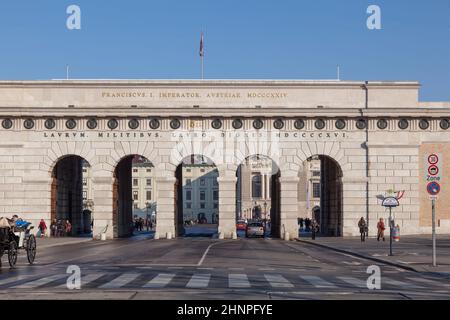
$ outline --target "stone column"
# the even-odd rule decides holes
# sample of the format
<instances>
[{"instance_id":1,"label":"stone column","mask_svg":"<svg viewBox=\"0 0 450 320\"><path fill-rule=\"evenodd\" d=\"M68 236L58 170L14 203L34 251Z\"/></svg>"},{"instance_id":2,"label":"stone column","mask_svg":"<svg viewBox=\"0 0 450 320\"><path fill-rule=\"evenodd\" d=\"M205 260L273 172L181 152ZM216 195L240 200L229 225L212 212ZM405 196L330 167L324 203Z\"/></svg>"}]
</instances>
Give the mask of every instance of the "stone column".
<instances>
[{"instance_id":1,"label":"stone column","mask_svg":"<svg viewBox=\"0 0 450 320\"><path fill-rule=\"evenodd\" d=\"M157 235L161 238L167 238L169 234L171 238L176 237L175 228L175 208L177 204L175 202L175 187L176 177L157 177L156 179L158 187L157 193L157 197L158 201L157 204L156 227L156 231Z\"/></svg>"},{"instance_id":2,"label":"stone column","mask_svg":"<svg viewBox=\"0 0 450 320\"><path fill-rule=\"evenodd\" d=\"M219 188L219 222L218 231L221 236L222 234L224 238L231 238L234 232L236 232L236 190L237 176L225 176L218 178Z\"/></svg>"},{"instance_id":3,"label":"stone column","mask_svg":"<svg viewBox=\"0 0 450 320\"><path fill-rule=\"evenodd\" d=\"M280 201L281 199L280 208L280 238L287 240L292 240L298 237L298 222L297 218L298 214L298 187L299 179L296 174L289 176L284 176L280 177ZM285 239L286 232L289 233L289 239Z\"/></svg>"},{"instance_id":4,"label":"stone column","mask_svg":"<svg viewBox=\"0 0 450 320\"><path fill-rule=\"evenodd\" d=\"M113 212L113 183L114 179L111 177L93 177L93 198L94 203L93 210L93 217L94 221L93 232L93 239L100 239L102 233L106 233L106 239L113 239L115 235L114 233Z\"/></svg>"}]
</instances>

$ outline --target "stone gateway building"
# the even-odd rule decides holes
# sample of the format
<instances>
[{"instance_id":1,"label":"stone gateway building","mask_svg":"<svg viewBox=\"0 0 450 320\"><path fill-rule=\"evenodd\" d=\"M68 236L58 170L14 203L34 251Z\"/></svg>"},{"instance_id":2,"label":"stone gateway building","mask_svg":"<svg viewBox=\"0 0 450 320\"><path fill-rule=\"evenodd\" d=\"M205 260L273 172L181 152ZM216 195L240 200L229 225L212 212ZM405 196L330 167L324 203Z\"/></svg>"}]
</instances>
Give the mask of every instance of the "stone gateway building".
<instances>
[{"instance_id":1,"label":"stone gateway building","mask_svg":"<svg viewBox=\"0 0 450 320\"><path fill-rule=\"evenodd\" d=\"M85 160L90 164L93 192L90 207L93 220L93 234L96 239L104 232L109 239L129 235L133 203L131 173L132 159L136 156L146 157L154 167L154 182L157 186L157 236L163 238L177 236L182 228L182 182L176 170L186 158L198 155L208 158L218 170L218 233L225 238L230 238L236 230L238 178L236 170L252 156L264 157L272 161L270 177L263 182L271 196L270 215L273 236L291 240L298 236L297 218L305 206L305 193L300 181L311 159L320 159L320 215L321 233L332 236L352 236L358 234L357 223L360 217L368 218L370 234L376 234L376 220L388 217L388 213L381 205L381 199L392 191L405 191L399 207L394 209L395 223L400 226L402 234L431 233L431 206L426 191L426 156L433 152L441 157L441 192L437 201L438 232L450 233L450 183L447 175L450 171L450 103L419 102L419 82L287 81L235 81L231 80L173 81L68 80L64 81L0 81L0 216L18 215L37 225L40 219L70 219L77 233L84 231L89 220L83 217L82 165Z\"/></svg>"}]
</instances>

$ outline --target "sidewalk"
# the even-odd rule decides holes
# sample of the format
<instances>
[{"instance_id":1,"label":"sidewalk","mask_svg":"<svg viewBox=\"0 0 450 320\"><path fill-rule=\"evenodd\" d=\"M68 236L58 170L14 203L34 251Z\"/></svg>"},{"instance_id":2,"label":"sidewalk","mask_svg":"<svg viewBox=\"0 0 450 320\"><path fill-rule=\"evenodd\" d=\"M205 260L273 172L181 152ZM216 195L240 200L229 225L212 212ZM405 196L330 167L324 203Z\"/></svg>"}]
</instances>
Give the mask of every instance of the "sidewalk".
<instances>
[{"instance_id":1,"label":"sidewalk","mask_svg":"<svg viewBox=\"0 0 450 320\"><path fill-rule=\"evenodd\" d=\"M393 242L393 256L389 256L389 235L386 236L386 242L378 241L372 237L363 242L361 242L359 237L345 238L317 237L314 241L309 237L302 235L297 241L319 246L355 256L371 260L375 262L389 264L401 268L417 272L439 273L441 275L450 276L450 236L446 235L437 235L437 267L432 267L432 243L431 236L405 236L401 238L400 242Z\"/></svg>"},{"instance_id":2,"label":"sidewalk","mask_svg":"<svg viewBox=\"0 0 450 320\"><path fill-rule=\"evenodd\" d=\"M92 241L92 237L52 237L50 238L46 237L44 238L37 238L37 247L40 248L47 248L66 245L74 244Z\"/></svg>"}]
</instances>

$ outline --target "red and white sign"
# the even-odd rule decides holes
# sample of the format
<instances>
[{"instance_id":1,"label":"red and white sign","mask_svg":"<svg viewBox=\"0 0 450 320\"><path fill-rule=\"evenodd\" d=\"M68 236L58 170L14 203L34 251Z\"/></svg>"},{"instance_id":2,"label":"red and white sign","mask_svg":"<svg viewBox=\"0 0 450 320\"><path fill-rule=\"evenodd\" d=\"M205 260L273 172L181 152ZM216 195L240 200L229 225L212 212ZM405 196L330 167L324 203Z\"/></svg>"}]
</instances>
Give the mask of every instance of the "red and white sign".
<instances>
[{"instance_id":1,"label":"red and white sign","mask_svg":"<svg viewBox=\"0 0 450 320\"><path fill-rule=\"evenodd\" d=\"M441 154L433 153L425 155L425 179L427 183L427 191L431 194L435 194L439 193L442 182L442 170L443 158ZM430 192L430 190L435 189L437 183L439 191L435 192ZM434 187L430 189L430 185Z\"/></svg>"},{"instance_id":2,"label":"red and white sign","mask_svg":"<svg viewBox=\"0 0 450 320\"><path fill-rule=\"evenodd\" d=\"M428 164L433 165L437 164L439 161L439 156L435 154L432 154L428 156Z\"/></svg>"}]
</instances>

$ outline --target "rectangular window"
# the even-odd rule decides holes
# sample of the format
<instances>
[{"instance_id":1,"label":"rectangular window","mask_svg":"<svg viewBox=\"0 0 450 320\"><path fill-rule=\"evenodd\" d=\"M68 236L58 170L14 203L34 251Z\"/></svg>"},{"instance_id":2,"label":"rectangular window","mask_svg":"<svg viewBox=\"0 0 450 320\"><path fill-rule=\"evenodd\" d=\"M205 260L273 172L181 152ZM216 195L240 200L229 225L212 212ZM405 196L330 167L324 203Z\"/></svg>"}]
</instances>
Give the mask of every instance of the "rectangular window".
<instances>
[{"instance_id":1,"label":"rectangular window","mask_svg":"<svg viewBox=\"0 0 450 320\"><path fill-rule=\"evenodd\" d=\"M186 209L191 209L192 208L192 204L190 203L186 203Z\"/></svg>"},{"instance_id":2,"label":"rectangular window","mask_svg":"<svg viewBox=\"0 0 450 320\"><path fill-rule=\"evenodd\" d=\"M83 178L83 186L87 186L87 178Z\"/></svg>"},{"instance_id":3,"label":"rectangular window","mask_svg":"<svg viewBox=\"0 0 450 320\"><path fill-rule=\"evenodd\" d=\"M205 204L206 203L202 202L201 201L200 206L201 209L205 209Z\"/></svg>"},{"instance_id":4,"label":"rectangular window","mask_svg":"<svg viewBox=\"0 0 450 320\"><path fill-rule=\"evenodd\" d=\"M151 173L152 171L152 169L146 169L147 174L148 173Z\"/></svg>"},{"instance_id":5,"label":"rectangular window","mask_svg":"<svg viewBox=\"0 0 450 320\"><path fill-rule=\"evenodd\" d=\"M87 200L87 191L83 191L83 200Z\"/></svg>"},{"instance_id":6,"label":"rectangular window","mask_svg":"<svg viewBox=\"0 0 450 320\"><path fill-rule=\"evenodd\" d=\"M146 194L146 200L151 200L152 194L152 192L151 191L147 191Z\"/></svg>"},{"instance_id":7,"label":"rectangular window","mask_svg":"<svg viewBox=\"0 0 450 320\"><path fill-rule=\"evenodd\" d=\"M320 175L320 171L313 171L312 176L315 177L320 177L321 173Z\"/></svg>"},{"instance_id":8,"label":"rectangular window","mask_svg":"<svg viewBox=\"0 0 450 320\"><path fill-rule=\"evenodd\" d=\"M152 184L152 179L146 179L146 184L147 186L151 186Z\"/></svg>"},{"instance_id":9,"label":"rectangular window","mask_svg":"<svg viewBox=\"0 0 450 320\"><path fill-rule=\"evenodd\" d=\"M200 181L200 185L203 186L205 185L205 179L202 178Z\"/></svg>"},{"instance_id":10,"label":"rectangular window","mask_svg":"<svg viewBox=\"0 0 450 320\"><path fill-rule=\"evenodd\" d=\"M133 179L133 186L138 186L138 179Z\"/></svg>"},{"instance_id":11,"label":"rectangular window","mask_svg":"<svg viewBox=\"0 0 450 320\"><path fill-rule=\"evenodd\" d=\"M214 209L218 209L219 205L217 202L215 203L214 204Z\"/></svg>"},{"instance_id":12,"label":"rectangular window","mask_svg":"<svg viewBox=\"0 0 450 320\"><path fill-rule=\"evenodd\" d=\"M188 168L187 167L186 172L190 172L189 173L192 171L190 170L192 169Z\"/></svg>"},{"instance_id":13,"label":"rectangular window","mask_svg":"<svg viewBox=\"0 0 450 320\"><path fill-rule=\"evenodd\" d=\"M218 201L219 197L219 192L218 190L214 190L213 193L213 199L214 201Z\"/></svg>"},{"instance_id":14,"label":"rectangular window","mask_svg":"<svg viewBox=\"0 0 450 320\"><path fill-rule=\"evenodd\" d=\"M201 192L200 190L200 199L201 201L205 201L206 199L206 193L203 189Z\"/></svg>"},{"instance_id":15,"label":"rectangular window","mask_svg":"<svg viewBox=\"0 0 450 320\"><path fill-rule=\"evenodd\" d=\"M191 179L186 179L185 181L185 185L188 186L192 185L191 184Z\"/></svg>"},{"instance_id":16,"label":"rectangular window","mask_svg":"<svg viewBox=\"0 0 450 320\"><path fill-rule=\"evenodd\" d=\"M133 173L137 173L138 171L139 170L135 168L134 170L133 168Z\"/></svg>"},{"instance_id":17,"label":"rectangular window","mask_svg":"<svg viewBox=\"0 0 450 320\"><path fill-rule=\"evenodd\" d=\"M261 174L257 174L252 177L252 197L255 198L261 198L262 196L262 178Z\"/></svg>"},{"instance_id":18,"label":"rectangular window","mask_svg":"<svg viewBox=\"0 0 450 320\"><path fill-rule=\"evenodd\" d=\"M133 205L134 209L138 209L138 204L136 203Z\"/></svg>"},{"instance_id":19,"label":"rectangular window","mask_svg":"<svg viewBox=\"0 0 450 320\"><path fill-rule=\"evenodd\" d=\"M190 201L192 198L192 194L191 190L186 190L186 200Z\"/></svg>"},{"instance_id":20,"label":"rectangular window","mask_svg":"<svg viewBox=\"0 0 450 320\"><path fill-rule=\"evenodd\" d=\"M321 185L318 183L313 183L313 197L316 198L320 198L321 190Z\"/></svg>"},{"instance_id":21,"label":"rectangular window","mask_svg":"<svg viewBox=\"0 0 450 320\"><path fill-rule=\"evenodd\" d=\"M201 167L200 172L204 173L206 171L204 170L206 169L202 168Z\"/></svg>"},{"instance_id":22,"label":"rectangular window","mask_svg":"<svg viewBox=\"0 0 450 320\"><path fill-rule=\"evenodd\" d=\"M133 200L138 200L138 191L133 191Z\"/></svg>"}]
</instances>

